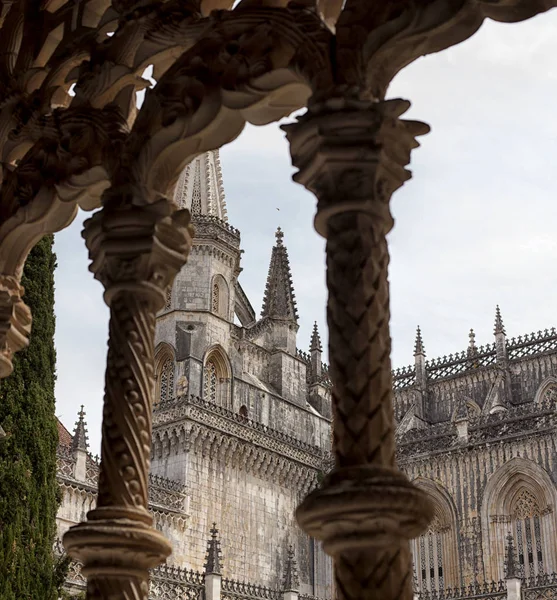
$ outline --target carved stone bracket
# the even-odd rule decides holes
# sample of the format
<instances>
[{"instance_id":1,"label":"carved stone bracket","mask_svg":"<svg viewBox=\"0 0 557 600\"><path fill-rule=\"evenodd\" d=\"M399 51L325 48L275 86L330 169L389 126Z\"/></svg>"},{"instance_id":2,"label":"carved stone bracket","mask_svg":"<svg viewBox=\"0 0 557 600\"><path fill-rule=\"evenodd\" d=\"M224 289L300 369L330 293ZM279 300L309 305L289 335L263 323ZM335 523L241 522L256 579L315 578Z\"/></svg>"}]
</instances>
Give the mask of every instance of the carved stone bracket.
<instances>
[{"instance_id":1,"label":"carved stone bracket","mask_svg":"<svg viewBox=\"0 0 557 600\"><path fill-rule=\"evenodd\" d=\"M327 239L327 268L330 375L333 387L335 469L324 481L322 488L311 493L298 509L297 518L302 528L310 535L323 540L325 550L335 557L335 580L340 599L380 598L386 600L412 598L412 566L408 540L425 530L434 513L424 492L413 486L396 467L392 384L390 355L388 266L389 258L386 235L393 225L389 204L391 194L411 176L405 168L409 161L411 149L418 146L414 137L428 132L427 124L398 119L410 107L408 102L400 100L384 102L339 97L310 105L308 112L295 123L284 127L290 142L294 165L301 169L294 178L316 194L319 205L314 227Z\"/></svg>"},{"instance_id":2,"label":"carved stone bracket","mask_svg":"<svg viewBox=\"0 0 557 600\"><path fill-rule=\"evenodd\" d=\"M150 460L152 409L154 382L154 339L155 315L164 305L166 288L186 260L191 244L192 233L188 210L172 212L173 206L169 200L162 199L151 205L121 204L118 190L112 189L107 195L104 208L86 222L84 233L92 261L91 269L106 288L105 299L110 308L109 338L102 432L102 446L97 509L88 512L88 521L71 528L63 539L69 555L83 563L83 572L88 578L88 599L103 600L117 598L127 600L146 600L148 595L148 569L162 562L170 553L170 545L162 535L152 528L152 518L148 511L148 476Z\"/></svg>"},{"instance_id":3,"label":"carved stone bracket","mask_svg":"<svg viewBox=\"0 0 557 600\"><path fill-rule=\"evenodd\" d=\"M0 275L0 379L8 376L13 370L12 358L14 353L28 346L32 320L30 310L21 298L24 291L16 277Z\"/></svg>"}]
</instances>

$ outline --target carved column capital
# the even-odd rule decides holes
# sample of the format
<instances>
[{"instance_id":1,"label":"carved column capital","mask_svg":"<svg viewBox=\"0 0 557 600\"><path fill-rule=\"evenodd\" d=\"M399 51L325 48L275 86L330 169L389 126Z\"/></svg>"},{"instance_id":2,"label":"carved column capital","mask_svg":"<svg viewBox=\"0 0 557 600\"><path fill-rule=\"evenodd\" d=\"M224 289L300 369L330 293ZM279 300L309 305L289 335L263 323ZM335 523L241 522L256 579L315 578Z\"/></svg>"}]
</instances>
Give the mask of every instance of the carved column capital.
<instances>
[{"instance_id":1,"label":"carved column capital","mask_svg":"<svg viewBox=\"0 0 557 600\"><path fill-rule=\"evenodd\" d=\"M70 555L83 563L83 572L88 578L88 600L110 600L117 597L123 600L148 600L148 570L162 562L170 553L171 548L164 536L152 527L152 518L148 510L148 489L152 425L152 408L154 385L154 334L156 313L165 303L165 289L185 262L191 246L192 234L189 212L185 210L173 212L173 204L164 198L152 205L130 202L123 193L121 203L112 189L106 198L105 207L86 222L84 233L92 260L91 269L106 288L105 299L110 308L109 336L102 432L102 445L97 508L88 513L88 521L71 528L64 537L64 543Z\"/></svg>"},{"instance_id":2,"label":"carved column capital","mask_svg":"<svg viewBox=\"0 0 557 600\"><path fill-rule=\"evenodd\" d=\"M419 146L415 137L429 132L429 126L424 123L398 118L410 108L410 102L399 99L384 101L362 100L355 97L334 97L322 102L310 104L308 111L296 123L282 126L290 143L293 163L300 171L293 178L317 196L318 204L314 227L322 236L327 237L327 222L331 216L348 211L367 212L381 228L383 234L388 233L394 224L388 206L391 194L412 176L405 167L409 163L411 150Z\"/></svg>"},{"instance_id":3,"label":"carved column capital","mask_svg":"<svg viewBox=\"0 0 557 600\"><path fill-rule=\"evenodd\" d=\"M13 370L12 358L14 353L28 346L31 328L32 318L30 309L22 300L24 289L20 284L16 277L7 275L0 275L0 379L7 377Z\"/></svg>"}]
</instances>

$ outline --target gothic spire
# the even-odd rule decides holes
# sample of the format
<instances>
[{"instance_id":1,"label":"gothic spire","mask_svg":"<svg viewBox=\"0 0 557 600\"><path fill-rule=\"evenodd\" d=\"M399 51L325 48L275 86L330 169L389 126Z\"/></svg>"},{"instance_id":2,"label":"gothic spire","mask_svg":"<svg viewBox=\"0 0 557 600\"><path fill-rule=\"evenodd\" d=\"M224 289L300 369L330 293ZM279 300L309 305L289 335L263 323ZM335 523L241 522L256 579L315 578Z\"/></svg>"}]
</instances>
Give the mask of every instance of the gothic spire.
<instances>
[{"instance_id":1,"label":"gothic spire","mask_svg":"<svg viewBox=\"0 0 557 600\"><path fill-rule=\"evenodd\" d=\"M310 344L310 352L318 351L316 352L322 352L322 346L320 336L318 330L318 326L315 320L314 324Z\"/></svg>"},{"instance_id":2,"label":"gothic spire","mask_svg":"<svg viewBox=\"0 0 557 600\"><path fill-rule=\"evenodd\" d=\"M276 242L272 250L271 259L263 302L262 317L267 317L297 322L298 316L287 249L283 244L283 240L284 234L279 226L275 234Z\"/></svg>"},{"instance_id":3,"label":"gothic spire","mask_svg":"<svg viewBox=\"0 0 557 600\"><path fill-rule=\"evenodd\" d=\"M495 321L494 334L496 335L501 334L505 335L505 329L501 315L500 308L498 304L496 307L496 314Z\"/></svg>"},{"instance_id":4,"label":"gothic spire","mask_svg":"<svg viewBox=\"0 0 557 600\"><path fill-rule=\"evenodd\" d=\"M220 159L218 149L200 154L188 164L180 176L175 188L175 200L181 208L188 208L193 215L204 215L216 217L222 221L227 221L227 215Z\"/></svg>"},{"instance_id":5,"label":"gothic spire","mask_svg":"<svg viewBox=\"0 0 557 600\"><path fill-rule=\"evenodd\" d=\"M507 537L507 542L505 550L505 575L506 579L512 579L520 577L519 571L519 567L517 563L516 559L513 536L510 531Z\"/></svg>"},{"instance_id":6,"label":"gothic spire","mask_svg":"<svg viewBox=\"0 0 557 600\"><path fill-rule=\"evenodd\" d=\"M216 523L214 523L210 531L211 537L207 542L206 561L204 566L205 574L221 574L222 564L222 556L220 542L218 538L218 530L216 527Z\"/></svg>"},{"instance_id":7,"label":"gothic spire","mask_svg":"<svg viewBox=\"0 0 557 600\"><path fill-rule=\"evenodd\" d=\"M425 349L422 338L420 327L418 325L417 329L414 350L414 356L421 354L425 356Z\"/></svg>"},{"instance_id":8,"label":"gothic spire","mask_svg":"<svg viewBox=\"0 0 557 600\"><path fill-rule=\"evenodd\" d=\"M473 356L477 354L477 349L475 341L475 333L473 329L471 327L469 334L469 339L468 356Z\"/></svg>"},{"instance_id":9,"label":"gothic spire","mask_svg":"<svg viewBox=\"0 0 557 600\"><path fill-rule=\"evenodd\" d=\"M297 564L293 548L290 544L287 551L287 559L285 567L283 582L283 592L294 591L299 591L299 582Z\"/></svg>"},{"instance_id":10,"label":"gothic spire","mask_svg":"<svg viewBox=\"0 0 557 600\"><path fill-rule=\"evenodd\" d=\"M80 410L78 414L78 420L75 424L75 427L71 445L72 451L81 450L88 451L88 439L85 418L84 406L82 404Z\"/></svg>"}]
</instances>

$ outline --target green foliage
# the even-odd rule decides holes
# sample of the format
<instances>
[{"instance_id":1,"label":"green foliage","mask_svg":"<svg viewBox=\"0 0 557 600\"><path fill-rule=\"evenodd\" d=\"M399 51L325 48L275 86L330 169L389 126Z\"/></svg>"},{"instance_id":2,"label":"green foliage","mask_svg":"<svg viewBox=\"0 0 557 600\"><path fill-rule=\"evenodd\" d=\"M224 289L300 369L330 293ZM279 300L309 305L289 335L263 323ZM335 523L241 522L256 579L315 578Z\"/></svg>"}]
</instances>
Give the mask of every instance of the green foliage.
<instances>
[{"instance_id":1,"label":"green foliage","mask_svg":"<svg viewBox=\"0 0 557 600\"><path fill-rule=\"evenodd\" d=\"M56 473L56 450L58 437L55 410L54 386L55 382L54 313L54 272L56 259L52 249L54 239L48 235L32 249L27 260L22 280L25 291L25 300L32 310L33 324L29 347L15 355L13 373L0 383L0 424L8 436L0 442L0 599L5 600L54 600L58 598L57 587L59 580L54 563L52 548L56 529L57 492Z\"/></svg>"}]
</instances>

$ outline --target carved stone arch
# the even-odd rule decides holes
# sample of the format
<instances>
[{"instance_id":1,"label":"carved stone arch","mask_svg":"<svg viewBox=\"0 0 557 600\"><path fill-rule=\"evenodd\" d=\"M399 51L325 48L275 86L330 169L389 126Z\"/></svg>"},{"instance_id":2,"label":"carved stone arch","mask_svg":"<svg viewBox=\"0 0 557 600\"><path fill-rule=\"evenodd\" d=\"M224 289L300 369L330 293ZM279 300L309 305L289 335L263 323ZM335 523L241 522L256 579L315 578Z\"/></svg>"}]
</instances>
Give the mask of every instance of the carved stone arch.
<instances>
[{"instance_id":1,"label":"carved stone arch","mask_svg":"<svg viewBox=\"0 0 557 600\"><path fill-rule=\"evenodd\" d=\"M231 386L233 377L231 363L225 351L220 345L214 345L207 350L203 362L203 399L226 408L231 408L231 403L232 393Z\"/></svg>"},{"instance_id":2,"label":"carved stone arch","mask_svg":"<svg viewBox=\"0 0 557 600\"><path fill-rule=\"evenodd\" d=\"M176 364L174 347L165 342L161 342L157 347L155 351L155 389L154 404L163 401L169 401L175 397Z\"/></svg>"},{"instance_id":3,"label":"carved stone arch","mask_svg":"<svg viewBox=\"0 0 557 600\"><path fill-rule=\"evenodd\" d=\"M551 375L544 380L539 386L534 398L534 403L541 404L547 402L553 405L557 404L557 376Z\"/></svg>"},{"instance_id":4,"label":"carved stone arch","mask_svg":"<svg viewBox=\"0 0 557 600\"><path fill-rule=\"evenodd\" d=\"M425 491L432 503L434 510L434 517L425 533L411 542L411 546L415 564L415 571L418 582L419 589L433 591L438 591L442 589L459 587L461 583L461 577L459 555L459 536L456 506L452 497L444 487L430 479L419 477L412 481L419 488Z\"/></svg>"},{"instance_id":5,"label":"carved stone arch","mask_svg":"<svg viewBox=\"0 0 557 600\"><path fill-rule=\"evenodd\" d=\"M211 312L227 320L230 320L230 295L229 286L225 278L221 274L217 274L212 277L211 284L211 303L210 308Z\"/></svg>"},{"instance_id":6,"label":"carved stone arch","mask_svg":"<svg viewBox=\"0 0 557 600\"><path fill-rule=\"evenodd\" d=\"M481 407L472 399L467 397L465 399L466 406L467 406L470 417L475 417L481 415L482 411Z\"/></svg>"},{"instance_id":7,"label":"carved stone arch","mask_svg":"<svg viewBox=\"0 0 557 600\"><path fill-rule=\"evenodd\" d=\"M517 534L522 526L516 513L517 502L522 494L527 493L537 505L537 512L541 513L532 526L539 530L531 540L538 541L543 559L543 569L547 572L554 570L557 563L557 551L553 542L557 524L555 507L557 506L557 488L551 476L543 467L528 459L515 457L505 463L489 479L484 491L481 509L482 541L484 554L488 557L486 561L487 576L495 581L504 577L504 561L506 537L510 532L518 543ZM536 571L537 566L533 565Z\"/></svg>"}]
</instances>

